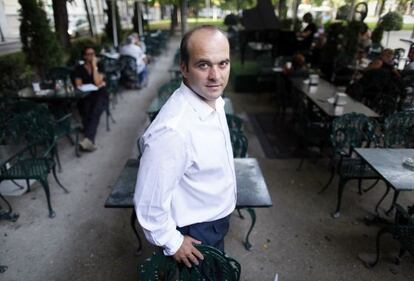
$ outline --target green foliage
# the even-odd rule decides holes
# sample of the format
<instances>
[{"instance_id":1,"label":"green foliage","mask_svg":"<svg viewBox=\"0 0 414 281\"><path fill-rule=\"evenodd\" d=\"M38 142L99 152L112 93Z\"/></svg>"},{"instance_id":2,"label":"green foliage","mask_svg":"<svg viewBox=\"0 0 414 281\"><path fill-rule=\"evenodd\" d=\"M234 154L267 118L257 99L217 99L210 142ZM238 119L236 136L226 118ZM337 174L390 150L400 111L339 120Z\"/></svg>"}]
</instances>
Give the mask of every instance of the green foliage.
<instances>
[{"instance_id":1,"label":"green foliage","mask_svg":"<svg viewBox=\"0 0 414 281\"><path fill-rule=\"evenodd\" d=\"M231 10L236 11L238 7L238 4L240 9L248 9L253 7L257 4L257 0L242 0L244 1L236 0L221 0L223 1L219 1L219 4L220 8L227 10ZM200 4L204 6L202 3L203 3L203 1L199 1L201 2Z\"/></svg>"},{"instance_id":2,"label":"green foliage","mask_svg":"<svg viewBox=\"0 0 414 281\"><path fill-rule=\"evenodd\" d=\"M380 23L379 23L382 27L384 31L390 31L397 30L401 30L403 25L403 19L402 15L398 12L389 12L383 16L380 20Z\"/></svg>"},{"instance_id":3,"label":"green foliage","mask_svg":"<svg viewBox=\"0 0 414 281\"><path fill-rule=\"evenodd\" d=\"M26 64L25 59L25 55L21 52L3 56L0 57L0 73L3 73L0 76L0 90L1 88L0 96L5 96L16 95L17 91L31 84L32 71L29 65Z\"/></svg>"},{"instance_id":4,"label":"green foliage","mask_svg":"<svg viewBox=\"0 0 414 281\"><path fill-rule=\"evenodd\" d=\"M102 47L102 45L99 40L94 39L89 37L84 37L86 38L80 38L76 40L72 41L71 47L69 51L69 59L67 63L70 66L75 65L78 60L82 59L82 52L85 47L91 47L95 49L95 52L99 53Z\"/></svg>"},{"instance_id":5,"label":"green foliage","mask_svg":"<svg viewBox=\"0 0 414 281\"><path fill-rule=\"evenodd\" d=\"M339 7L337 11L336 18L338 20L347 20L348 17L351 12L351 6L349 5L344 5L340 7Z\"/></svg>"},{"instance_id":6,"label":"green foliage","mask_svg":"<svg viewBox=\"0 0 414 281\"><path fill-rule=\"evenodd\" d=\"M48 68L61 65L63 56L63 52L59 44L55 35L51 29L45 12L43 9L43 4L41 0L18 0L21 7L19 11L20 19L20 36L23 47L22 48L26 58L27 63L35 68L37 73L40 77L44 77L45 73Z\"/></svg>"}]
</instances>

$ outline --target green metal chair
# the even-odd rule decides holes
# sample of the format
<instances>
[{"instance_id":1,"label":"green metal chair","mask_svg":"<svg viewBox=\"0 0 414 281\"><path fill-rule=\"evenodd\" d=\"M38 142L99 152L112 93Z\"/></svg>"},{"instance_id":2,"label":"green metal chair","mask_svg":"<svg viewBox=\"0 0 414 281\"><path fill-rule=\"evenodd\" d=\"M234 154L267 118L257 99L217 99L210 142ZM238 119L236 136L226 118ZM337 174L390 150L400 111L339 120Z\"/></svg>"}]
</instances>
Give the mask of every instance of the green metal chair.
<instances>
[{"instance_id":1,"label":"green metal chair","mask_svg":"<svg viewBox=\"0 0 414 281\"><path fill-rule=\"evenodd\" d=\"M243 129L243 120L239 117L235 115L231 114L226 114L226 118L228 126L230 130L233 130L241 132Z\"/></svg>"},{"instance_id":2,"label":"green metal chair","mask_svg":"<svg viewBox=\"0 0 414 281\"><path fill-rule=\"evenodd\" d=\"M56 166L54 152L57 139L55 133L55 123L53 119L46 109L42 109L42 105L29 111L16 112L9 122L9 126L8 131L12 140L16 143L23 143L28 146L24 151L9 160L0 167L0 182L4 180L26 180L29 188L29 180L37 180L42 186L45 192L47 201L50 219L56 216L52 208L51 203L48 176L51 171L55 179L59 186L67 193L67 189L61 184L57 177L56 170Z\"/></svg>"},{"instance_id":3,"label":"green metal chair","mask_svg":"<svg viewBox=\"0 0 414 281\"><path fill-rule=\"evenodd\" d=\"M320 193L324 191L331 183L336 172L339 177L337 204L333 217L339 218L343 192L347 182L354 179L358 180L358 185L360 194L362 189L361 185L363 179L370 179L377 180L381 177L369 167L361 158L357 157L353 151L354 148L369 147L374 142L375 138L376 122L362 114L350 113L337 118L332 122L332 126L330 138L333 151L331 162L331 175L329 181L323 188Z\"/></svg>"},{"instance_id":4,"label":"green metal chair","mask_svg":"<svg viewBox=\"0 0 414 281\"><path fill-rule=\"evenodd\" d=\"M179 88L181 82L181 78L177 77L163 84L158 90L157 96L156 97L152 102L147 112L151 122L153 121L162 107L167 101L174 91L178 88Z\"/></svg>"},{"instance_id":5,"label":"green metal chair","mask_svg":"<svg viewBox=\"0 0 414 281\"><path fill-rule=\"evenodd\" d=\"M401 206L399 204L395 204L396 212L394 223L393 223L382 228L378 231L376 239L376 259L372 262L364 262L368 267L372 267L376 265L379 261L380 255L380 243L381 237L385 234L391 234L393 238L399 242L400 246L400 250L399 254L396 258L396 264L398 264L405 253L408 252L414 257L414 205L405 209Z\"/></svg>"},{"instance_id":6,"label":"green metal chair","mask_svg":"<svg viewBox=\"0 0 414 281\"><path fill-rule=\"evenodd\" d=\"M195 247L203 254L204 259L199 266L192 266L190 269L183 264L178 264L171 256L164 256L162 252L154 253L141 264L138 269L138 280L143 281L159 280L166 281L178 280L181 281L200 281L204 280L209 281L238 281L240 278L241 268L239 263L234 259L227 256L222 252L212 247L203 245L196 245Z\"/></svg>"},{"instance_id":7,"label":"green metal chair","mask_svg":"<svg viewBox=\"0 0 414 281\"><path fill-rule=\"evenodd\" d=\"M112 94L112 99L110 99L110 103L111 101L113 110L118 101L119 87L121 75L121 67L120 62L116 59L111 58L104 56L102 56L99 63L99 66L105 76L106 87L109 93Z\"/></svg>"},{"instance_id":8,"label":"green metal chair","mask_svg":"<svg viewBox=\"0 0 414 281\"><path fill-rule=\"evenodd\" d=\"M137 88L139 85L139 79L137 71L137 65L136 60L134 57L126 55L122 55L119 60L120 65L121 75L120 80L122 85L127 88L132 89Z\"/></svg>"},{"instance_id":9,"label":"green metal chair","mask_svg":"<svg viewBox=\"0 0 414 281\"><path fill-rule=\"evenodd\" d=\"M399 112L391 115L385 119L382 140L383 146L387 148L410 148L414 147L413 137L414 135L414 112Z\"/></svg>"},{"instance_id":10,"label":"green metal chair","mask_svg":"<svg viewBox=\"0 0 414 281\"><path fill-rule=\"evenodd\" d=\"M59 94L62 93L67 94L73 91L74 87L71 78L71 69L67 67L63 67L62 66L58 67L54 67L49 69L46 74L46 80L42 82L42 87L51 88L55 89Z\"/></svg>"},{"instance_id":11,"label":"green metal chair","mask_svg":"<svg viewBox=\"0 0 414 281\"><path fill-rule=\"evenodd\" d=\"M230 129L230 137L232 145L233 153L233 157L236 158L245 158L247 155L248 144L248 140L246 136L245 136L243 132L235 129Z\"/></svg>"}]
</instances>

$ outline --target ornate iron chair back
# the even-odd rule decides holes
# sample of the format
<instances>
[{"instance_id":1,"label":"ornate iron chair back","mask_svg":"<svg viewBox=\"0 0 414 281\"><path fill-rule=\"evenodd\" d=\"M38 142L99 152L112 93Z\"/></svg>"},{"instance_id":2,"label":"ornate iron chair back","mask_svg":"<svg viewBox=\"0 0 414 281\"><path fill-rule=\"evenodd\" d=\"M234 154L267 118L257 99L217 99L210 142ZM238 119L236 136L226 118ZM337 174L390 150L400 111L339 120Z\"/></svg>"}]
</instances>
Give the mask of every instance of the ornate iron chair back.
<instances>
[{"instance_id":1,"label":"ornate iron chair back","mask_svg":"<svg viewBox=\"0 0 414 281\"><path fill-rule=\"evenodd\" d=\"M400 112L393 114L386 118L384 123L383 144L384 146L389 148L396 147L400 147L409 148L414 146L413 140L414 132L414 112L408 111L410 112Z\"/></svg>"},{"instance_id":2,"label":"ornate iron chair back","mask_svg":"<svg viewBox=\"0 0 414 281\"><path fill-rule=\"evenodd\" d=\"M374 139L375 135L376 124L375 121L362 114L353 113L349 113L335 119L332 123L332 131L330 137L331 142L333 148L336 155L350 156L352 152L352 148L369 146Z\"/></svg>"},{"instance_id":3,"label":"ornate iron chair back","mask_svg":"<svg viewBox=\"0 0 414 281\"><path fill-rule=\"evenodd\" d=\"M241 268L239 263L235 260L227 256L222 252L212 247L203 245L196 245L197 249L203 254L204 258L200 265L189 268L182 264L177 264L172 257L164 256L161 252L155 253L144 261L139 267L138 272L138 280L143 281L157 280L164 281L176 280L183 281L238 281L240 277Z\"/></svg>"}]
</instances>

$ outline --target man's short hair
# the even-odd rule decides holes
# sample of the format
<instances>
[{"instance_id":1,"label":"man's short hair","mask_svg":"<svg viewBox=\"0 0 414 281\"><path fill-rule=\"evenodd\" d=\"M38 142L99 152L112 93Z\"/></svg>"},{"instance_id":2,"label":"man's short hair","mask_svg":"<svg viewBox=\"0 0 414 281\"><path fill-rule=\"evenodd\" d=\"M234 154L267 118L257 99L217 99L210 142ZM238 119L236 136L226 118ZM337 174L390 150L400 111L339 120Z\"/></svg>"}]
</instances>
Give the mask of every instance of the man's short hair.
<instances>
[{"instance_id":1,"label":"man's short hair","mask_svg":"<svg viewBox=\"0 0 414 281\"><path fill-rule=\"evenodd\" d=\"M194 28L187 32L186 32L181 41L180 48L180 62L185 64L187 68L188 67L189 61L189 57L188 44L189 40L194 32L204 29L207 30L220 32L227 40L227 37L224 32L217 27L218 26L210 25L202 25Z\"/></svg>"}]
</instances>

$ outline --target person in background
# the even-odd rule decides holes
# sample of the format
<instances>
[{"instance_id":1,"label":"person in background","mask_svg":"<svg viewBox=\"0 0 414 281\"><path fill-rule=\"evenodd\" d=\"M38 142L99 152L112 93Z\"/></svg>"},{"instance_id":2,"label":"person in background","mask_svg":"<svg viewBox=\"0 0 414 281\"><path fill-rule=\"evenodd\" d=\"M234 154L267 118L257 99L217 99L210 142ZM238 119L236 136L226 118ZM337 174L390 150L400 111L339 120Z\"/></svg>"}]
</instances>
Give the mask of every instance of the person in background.
<instances>
[{"instance_id":1,"label":"person in background","mask_svg":"<svg viewBox=\"0 0 414 281\"><path fill-rule=\"evenodd\" d=\"M371 35L369 28L367 24L363 23L361 27L360 33L358 35L358 48L366 54L368 53L370 48L372 44Z\"/></svg>"},{"instance_id":2,"label":"person in background","mask_svg":"<svg viewBox=\"0 0 414 281\"><path fill-rule=\"evenodd\" d=\"M299 50L301 50L308 51L311 47L313 42L314 36L315 35L317 31L317 27L315 23L313 22L313 18L312 14L308 12L304 14L303 18L303 22L307 24L303 31L299 32L296 34L298 38L299 42L298 41L299 46Z\"/></svg>"},{"instance_id":3,"label":"person in background","mask_svg":"<svg viewBox=\"0 0 414 281\"><path fill-rule=\"evenodd\" d=\"M398 71L395 67L394 62L394 51L391 49L387 48L382 51L381 55L377 58L376 58L368 65L367 70L376 69L382 69L387 70L394 74L395 76L400 77L400 73Z\"/></svg>"},{"instance_id":4,"label":"person in background","mask_svg":"<svg viewBox=\"0 0 414 281\"><path fill-rule=\"evenodd\" d=\"M411 47L409 51L407 57L408 55L408 61L404 68L404 70L414 70L414 47Z\"/></svg>"},{"instance_id":5,"label":"person in background","mask_svg":"<svg viewBox=\"0 0 414 281\"><path fill-rule=\"evenodd\" d=\"M81 150L88 151L95 151L97 148L95 144L95 138L101 115L109 101L109 95L105 87L104 76L99 71L97 65L97 58L95 54L95 50L91 47L88 46L83 49L82 53L82 57L84 61L84 64L78 65L72 75L76 87L78 88L83 85L88 84L94 84L98 89L79 101L78 106L79 111L82 121L84 133L84 139L79 143Z\"/></svg>"},{"instance_id":6,"label":"person in background","mask_svg":"<svg viewBox=\"0 0 414 281\"><path fill-rule=\"evenodd\" d=\"M120 54L123 55L127 55L135 58L137 66L137 72L140 86L145 86L145 85L147 81L147 57L145 53L141 47L140 46L140 42L139 37L135 32L127 37L126 44L121 47Z\"/></svg>"},{"instance_id":7,"label":"person in background","mask_svg":"<svg viewBox=\"0 0 414 281\"><path fill-rule=\"evenodd\" d=\"M198 264L204 258L194 245L202 243L224 251L224 236L228 233L230 216L236 206L236 182L232 147L224 109L224 101L221 96L228 82L230 71L230 47L226 35L216 27L208 25L197 27L184 35L180 48L180 67L183 81L180 87L173 93L144 134L140 139L141 156L134 197L134 201L137 217L147 239L150 243L162 247L164 254L170 256L189 267Z\"/></svg>"},{"instance_id":8,"label":"person in background","mask_svg":"<svg viewBox=\"0 0 414 281\"><path fill-rule=\"evenodd\" d=\"M309 75L309 71L307 66L305 57L301 53L297 53L292 57L291 68L286 65L285 65L283 70L284 74L288 75L292 77L306 77Z\"/></svg>"}]
</instances>

